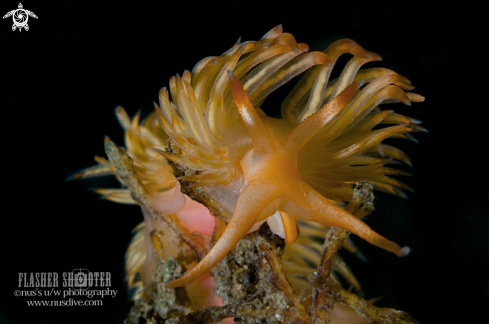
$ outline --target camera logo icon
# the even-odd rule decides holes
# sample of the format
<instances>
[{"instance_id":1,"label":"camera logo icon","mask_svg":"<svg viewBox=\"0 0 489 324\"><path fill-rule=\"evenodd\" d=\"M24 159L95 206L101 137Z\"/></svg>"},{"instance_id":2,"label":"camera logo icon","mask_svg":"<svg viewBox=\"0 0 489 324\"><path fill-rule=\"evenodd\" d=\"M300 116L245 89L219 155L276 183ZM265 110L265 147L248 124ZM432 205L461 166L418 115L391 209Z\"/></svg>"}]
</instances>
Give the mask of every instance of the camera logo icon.
<instances>
[{"instance_id":1,"label":"camera logo icon","mask_svg":"<svg viewBox=\"0 0 489 324\"><path fill-rule=\"evenodd\" d=\"M77 269L72 271L73 275L73 277L74 287L83 288L87 288L88 286L88 277L89 271L86 269Z\"/></svg>"}]
</instances>

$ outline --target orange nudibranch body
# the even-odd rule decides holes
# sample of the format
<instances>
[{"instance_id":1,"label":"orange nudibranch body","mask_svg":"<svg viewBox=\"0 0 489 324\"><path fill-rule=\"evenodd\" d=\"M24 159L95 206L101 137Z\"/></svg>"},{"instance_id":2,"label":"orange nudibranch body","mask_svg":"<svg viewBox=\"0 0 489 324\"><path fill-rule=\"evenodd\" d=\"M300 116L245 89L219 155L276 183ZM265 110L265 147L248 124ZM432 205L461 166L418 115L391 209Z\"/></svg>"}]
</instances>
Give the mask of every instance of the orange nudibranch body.
<instances>
[{"instance_id":1,"label":"orange nudibranch body","mask_svg":"<svg viewBox=\"0 0 489 324\"><path fill-rule=\"evenodd\" d=\"M203 60L195 67L192 73L187 72L170 80L171 103L166 88L160 94L160 107L156 106L158 120L165 132L182 150L182 154L171 154L159 151L165 158L199 172L179 179L193 182L204 189L216 202L233 215L224 233L200 263L181 278L167 284L169 288L186 285L219 262L237 243L243 236L267 218L288 242L293 242L297 236L297 218L343 228L382 248L402 256L408 251L371 230L367 225L338 206L336 202L352 200L352 183L366 180L379 189L401 195L400 188L409 189L406 185L387 176L403 172L383 167L393 159L407 160L400 150L380 144L386 137L403 137L408 132L421 129L418 121L378 109L379 103L399 101L406 103L424 100L420 95L403 92L413 88L407 79L389 70L379 68L359 70L364 63L381 59L377 54L366 51L350 40L339 40L322 52L307 52L308 46L295 43L295 39L277 27L264 36L261 41L238 44L221 56ZM260 107L269 94L283 84L302 72L306 73L282 104L282 119L268 118ZM329 81L329 76L338 57L346 52L354 55L337 80ZM393 126L376 129L372 128L385 123Z\"/></svg>"},{"instance_id":2,"label":"orange nudibranch body","mask_svg":"<svg viewBox=\"0 0 489 324\"><path fill-rule=\"evenodd\" d=\"M238 43L222 55L202 59L193 69L170 78L169 87L161 89L155 111L140 124L137 116L131 122L123 110L118 110L118 117L126 132L126 146L154 208L162 214L180 214L182 223L192 230L203 230L209 236L213 225L208 214L179 192L181 180L203 188L208 197L232 215L226 229L207 255L194 267L177 280L167 283L168 288L187 285L217 264L250 231L255 230L266 220L274 232L282 236L286 242L293 242L298 235L296 219L311 221L348 230L375 245L401 256L407 254L408 250L376 233L363 222L340 207L339 203L352 201L353 185L357 182L369 182L376 189L404 197L403 189L410 190L409 186L389 176L407 173L385 166L397 160L409 164L409 159L401 150L381 142L388 137L411 138L410 131L424 131L417 120L396 114L391 110L381 110L379 104L401 102L408 105L425 100L422 96L408 92L414 88L408 79L390 70L382 68L360 69L367 62L382 60L379 55L365 50L350 39L337 40L323 51L309 51L307 44L297 43L292 34L284 33L278 25L257 41ZM302 74L300 80L282 102L280 119L267 116L262 108L269 94L293 78ZM339 57L344 54L353 55L337 78L329 79ZM173 163L188 172L176 179L168 162Z\"/></svg>"}]
</instances>

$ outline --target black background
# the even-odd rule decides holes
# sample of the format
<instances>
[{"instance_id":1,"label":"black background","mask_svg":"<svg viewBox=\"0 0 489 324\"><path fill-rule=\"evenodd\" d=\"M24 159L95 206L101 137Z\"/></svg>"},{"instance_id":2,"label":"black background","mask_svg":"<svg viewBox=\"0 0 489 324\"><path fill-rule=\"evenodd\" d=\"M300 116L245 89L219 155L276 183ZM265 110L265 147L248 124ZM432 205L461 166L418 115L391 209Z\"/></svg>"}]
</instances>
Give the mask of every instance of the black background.
<instances>
[{"instance_id":1,"label":"black background","mask_svg":"<svg viewBox=\"0 0 489 324\"><path fill-rule=\"evenodd\" d=\"M279 23L300 42L308 43L312 50L322 50L331 42L343 37L354 39L367 49L381 54L384 61L377 65L392 69L409 78L426 101L408 108L398 104L388 108L423 121L430 134L415 134L420 144L401 140L394 141L413 159L412 177L404 180L417 191L406 200L377 194L376 212L367 221L373 229L400 244L412 246L411 256L399 259L354 237L370 262L366 265L342 252L363 286L366 298L384 296L377 305L405 310L424 323L443 323L465 322L482 315L489 304L489 231L487 157L487 108L486 54L476 7L444 5L430 8L411 3L393 5L376 2L352 2L344 3L299 1L290 6L283 2L274 2L275 10L265 12L264 2L202 2L198 6L185 1L134 2L27 1L22 4L40 18L29 18L30 31L11 32L12 18L0 20L0 162L1 182L0 323L121 323L129 307L124 281L124 253L131 236L130 231L142 218L138 207L119 205L101 200L87 189L99 185L94 182L64 182L71 173L94 164L93 155L104 156L103 137L108 134L118 144L123 144L123 134L114 116L114 108L121 104L131 116L139 110L150 111L159 89L167 84L171 76L190 68L203 57L222 54L241 36L243 40L256 40ZM67 272L77 268L112 272L112 288L119 291L116 298L105 298L101 307L28 307L25 300L41 298L14 297L19 272ZM279 105L274 103L284 94L279 92L263 105L272 115ZM16 1L1 1L1 15L18 7Z\"/></svg>"}]
</instances>

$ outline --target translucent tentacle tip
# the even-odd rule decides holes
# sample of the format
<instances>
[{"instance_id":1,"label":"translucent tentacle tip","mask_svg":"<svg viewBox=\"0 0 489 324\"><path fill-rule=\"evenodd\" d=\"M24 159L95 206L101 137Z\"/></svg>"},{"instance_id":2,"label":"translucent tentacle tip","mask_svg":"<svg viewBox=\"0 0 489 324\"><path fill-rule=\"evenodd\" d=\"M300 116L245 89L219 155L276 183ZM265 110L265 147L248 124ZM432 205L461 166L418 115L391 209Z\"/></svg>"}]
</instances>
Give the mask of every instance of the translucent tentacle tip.
<instances>
[{"instance_id":1,"label":"translucent tentacle tip","mask_svg":"<svg viewBox=\"0 0 489 324\"><path fill-rule=\"evenodd\" d=\"M406 246L402 248L397 254L398 257L403 257L409 255L409 254L411 250L409 246Z\"/></svg>"}]
</instances>

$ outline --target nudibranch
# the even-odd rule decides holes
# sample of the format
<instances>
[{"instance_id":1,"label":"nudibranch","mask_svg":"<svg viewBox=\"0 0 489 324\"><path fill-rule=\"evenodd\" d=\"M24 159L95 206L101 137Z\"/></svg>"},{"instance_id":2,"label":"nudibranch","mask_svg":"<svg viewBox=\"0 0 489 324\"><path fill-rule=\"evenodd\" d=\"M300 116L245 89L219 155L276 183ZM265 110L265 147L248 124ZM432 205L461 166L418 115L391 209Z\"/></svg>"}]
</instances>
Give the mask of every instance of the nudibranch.
<instances>
[{"instance_id":1,"label":"nudibranch","mask_svg":"<svg viewBox=\"0 0 489 324\"><path fill-rule=\"evenodd\" d=\"M342 203L351 201L355 182L368 182L376 189L403 197L402 189L411 190L407 185L389 176L402 175L406 172L385 166L399 161L409 164L409 159L400 149L381 143L386 138L412 138L410 132L424 130L417 120L378 108L380 104L402 102L407 105L425 100L422 96L408 92L414 88L408 79L390 70L382 68L359 69L367 62L382 60L379 55L365 50L351 39L338 40L322 51L310 51L306 44L297 42L291 34L282 32L282 26L276 26L258 41L238 42L222 56L204 58L192 70L170 78L169 88L161 89L155 111L140 124L138 116L131 121L122 109L117 109L117 115L126 132L126 147L154 209L165 215L175 214L184 221L193 211L198 210L195 218L186 225L210 223L204 234L211 235L214 224L207 209L180 192L180 182L185 182L201 188L211 200L232 215L222 235L198 264L181 277L166 284L167 289L189 284L208 271L229 253L242 237L266 221L273 232L284 238L287 243L294 242L298 235L297 219L344 229L379 247L400 256L407 254L410 248L403 248L372 230L358 217L353 216L341 207ZM281 118L268 117L261 107L270 93L300 74L304 74L282 103ZM353 56L336 79L330 81L330 75L339 57L347 53ZM132 201L127 190L100 190L109 199L122 202ZM113 171L109 162L102 160L97 170L85 171L99 174ZM177 165L188 172L183 176L175 177L170 164ZM150 219L145 219L147 237L155 223ZM146 249L151 250L151 239L145 238Z\"/></svg>"}]
</instances>

